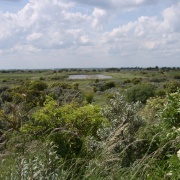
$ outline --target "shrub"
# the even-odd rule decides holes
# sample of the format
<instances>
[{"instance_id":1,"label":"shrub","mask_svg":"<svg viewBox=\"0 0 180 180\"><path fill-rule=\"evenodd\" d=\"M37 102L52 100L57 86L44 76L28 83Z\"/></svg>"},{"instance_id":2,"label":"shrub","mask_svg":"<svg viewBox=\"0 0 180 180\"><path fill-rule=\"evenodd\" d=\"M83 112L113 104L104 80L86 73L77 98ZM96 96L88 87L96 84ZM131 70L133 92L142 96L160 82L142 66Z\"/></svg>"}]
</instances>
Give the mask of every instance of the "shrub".
<instances>
[{"instance_id":1,"label":"shrub","mask_svg":"<svg viewBox=\"0 0 180 180\"><path fill-rule=\"evenodd\" d=\"M5 79L3 79L2 82L7 82L7 80Z\"/></svg>"},{"instance_id":2,"label":"shrub","mask_svg":"<svg viewBox=\"0 0 180 180\"><path fill-rule=\"evenodd\" d=\"M72 85L71 85L67 83L61 82L56 82L58 83L54 83L50 85L50 88L56 87L64 89L73 89Z\"/></svg>"},{"instance_id":3,"label":"shrub","mask_svg":"<svg viewBox=\"0 0 180 180\"><path fill-rule=\"evenodd\" d=\"M48 85L45 83L41 81L31 81L27 83L29 89L32 90L38 91L42 91L46 89L47 89Z\"/></svg>"},{"instance_id":4,"label":"shrub","mask_svg":"<svg viewBox=\"0 0 180 180\"><path fill-rule=\"evenodd\" d=\"M2 93L2 92L7 90L9 88L7 86L4 86L0 87L0 93Z\"/></svg>"},{"instance_id":5,"label":"shrub","mask_svg":"<svg viewBox=\"0 0 180 180\"><path fill-rule=\"evenodd\" d=\"M41 80L41 81L46 79L44 77L40 77L39 80Z\"/></svg>"},{"instance_id":6,"label":"shrub","mask_svg":"<svg viewBox=\"0 0 180 180\"><path fill-rule=\"evenodd\" d=\"M114 87L115 87L115 83L113 82L107 82L104 87L106 89L104 90L110 89Z\"/></svg>"},{"instance_id":7,"label":"shrub","mask_svg":"<svg viewBox=\"0 0 180 180\"><path fill-rule=\"evenodd\" d=\"M72 85L73 89L78 90L79 88L79 83L73 83Z\"/></svg>"},{"instance_id":8,"label":"shrub","mask_svg":"<svg viewBox=\"0 0 180 180\"><path fill-rule=\"evenodd\" d=\"M95 86L93 86L93 92L97 92L98 90L99 89Z\"/></svg>"},{"instance_id":9,"label":"shrub","mask_svg":"<svg viewBox=\"0 0 180 180\"><path fill-rule=\"evenodd\" d=\"M170 127L180 127L180 91L176 91L178 92L166 95L169 97L167 97L168 101L167 102L164 106L164 107L161 111L161 119L162 119L165 126Z\"/></svg>"},{"instance_id":10,"label":"shrub","mask_svg":"<svg viewBox=\"0 0 180 180\"><path fill-rule=\"evenodd\" d=\"M154 82L158 83L166 81L166 79L162 78L152 78L148 81L153 82Z\"/></svg>"},{"instance_id":11,"label":"shrub","mask_svg":"<svg viewBox=\"0 0 180 180\"><path fill-rule=\"evenodd\" d=\"M63 106L59 107L57 103L48 96L43 108L33 114L33 119L22 127L22 131L27 134L32 135L36 138L43 138L49 139L54 142L57 146L57 152L64 158L70 158L74 157L80 153L83 142L86 137L90 136L98 139L98 135L97 132L99 128L101 128L102 123L104 120L101 115L99 107L90 105L79 107L76 103L67 104Z\"/></svg>"},{"instance_id":12,"label":"shrub","mask_svg":"<svg viewBox=\"0 0 180 180\"><path fill-rule=\"evenodd\" d=\"M131 80L129 79L127 79L123 81L123 84L127 84L131 83Z\"/></svg>"},{"instance_id":13,"label":"shrub","mask_svg":"<svg viewBox=\"0 0 180 180\"><path fill-rule=\"evenodd\" d=\"M159 112L162 108L163 110L164 104L168 103L167 102L167 98L163 97L163 98L158 96L156 97L152 97L147 100L146 103L145 107L140 111L140 116L149 124L154 124L159 123Z\"/></svg>"},{"instance_id":14,"label":"shrub","mask_svg":"<svg viewBox=\"0 0 180 180\"><path fill-rule=\"evenodd\" d=\"M23 95L19 94L20 93L15 93L13 96L13 101L16 105L17 104L23 101L24 98Z\"/></svg>"},{"instance_id":15,"label":"shrub","mask_svg":"<svg viewBox=\"0 0 180 180\"><path fill-rule=\"evenodd\" d=\"M176 81L172 81L174 82L171 82L166 85L167 87L168 92L171 93L176 92L179 87L180 89L180 82Z\"/></svg>"},{"instance_id":16,"label":"shrub","mask_svg":"<svg viewBox=\"0 0 180 180\"><path fill-rule=\"evenodd\" d=\"M106 83L100 82L96 84L96 87L101 91L105 91L112 88L116 86L114 82L108 82Z\"/></svg>"},{"instance_id":17,"label":"shrub","mask_svg":"<svg viewBox=\"0 0 180 180\"><path fill-rule=\"evenodd\" d=\"M137 114L140 108L140 103L127 103L122 95L118 94L115 94L113 99L111 99L109 104L102 109L102 113L105 118L109 121L109 126L105 125L103 127L99 132L101 138L100 151L98 154L98 158L94 160L93 168L93 173L98 173L98 168L101 172L101 175L98 175L99 179L106 179L105 177L111 173L113 173L115 167L118 167L119 170L122 167L128 167L136 158L137 153L135 153L139 147L138 141L135 140L138 133L140 127L144 125L143 121ZM97 165L95 169L94 167L95 165Z\"/></svg>"},{"instance_id":18,"label":"shrub","mask_svg":"<svg viewBox=\"0 0 180 180\"><path fill-rule=\"evenodd\" d=\"M135 85L139 84L141 80L142 79L137 78L133 78L135 79L132 79L132 83Z\"/></svg>"},{"instance_id":19,"label":"shrub","mask_svg":"<svg viewBox=\"0 0 180 180\"><path fill-rule=\"evenodd\" d=\"M17 154L15 155L11 155L11 158L2 158L0 164L1 171L0 174L0 179L19 179L23 180L28 179L35 179L33 180L41 179L58 180L60 176L61 178L65 179L68 177L65 177L65 171L63 174L60 164L61 160L57 155L55 150L54 149L55 146L51 143L46 143L36 142L36 144L32 142L32 147L27 152L21 156Z\"/></svg>"},{"instance_id":20,"label":"shrub","mask_svg":"<svg viewBox=\"0 0 180 180\"><path fill-rule=\"evenodd\" d=\"M137 85L133 86L127 90L126 94L126 98L128 102L135 102L139 101L143 103L145 103L147 99L154 96L155 94L155 89L153 85L149 84L139 84L141 85Z\"/></svg>"},{"instance_id":21,"label":"shrub","mask_svg":"<svg viewBox=\"0 0 180 180\"><path fill-rule=\"evenodd\" d=\"M180 79L180 75L178 74L176 75L174 75L174 79Z\"/></svg>"},{"instance_id":22,"label":"shrub","mask_svg":"<svg viewBox=\"0 0 180 180\"><path fill-rule=\"evenodd\" d=\"M93 93L89 93L85 95L85 98L88 103L91 104L93 100L93 95L94 97Z\"/></svg>"},{"instance_id":23,"label":"shrub","mask_svg":"<svg viewBox=\"0 0 180 180\"><path fill-rule=\"evenodd\" d=\"M109 100L114 98L114 94L110 93L111 94L107 94L106 99Z\"/></svg>"},{"instance_id":24,"label":"shrub","mask_svg":"<svg viewBox=\"0 0 180 180\"><path fill-rule=\"evenodd\" d=\"M166 91L164 89L160 89L156 91L156 95L162 97L166 95Z\"/></svg>"},{"instance_id":25,"label":"shrub","mask_svg":"<svg viewBox=\"0 0 180 180\"><path fill-rule=\"evenodd\" d=\"M10 102L12 101L12 97L10 93L7 91L3 91L1 94L1 98L3 102L7 102L5 101Z\"/></svg>"}]
</instances>

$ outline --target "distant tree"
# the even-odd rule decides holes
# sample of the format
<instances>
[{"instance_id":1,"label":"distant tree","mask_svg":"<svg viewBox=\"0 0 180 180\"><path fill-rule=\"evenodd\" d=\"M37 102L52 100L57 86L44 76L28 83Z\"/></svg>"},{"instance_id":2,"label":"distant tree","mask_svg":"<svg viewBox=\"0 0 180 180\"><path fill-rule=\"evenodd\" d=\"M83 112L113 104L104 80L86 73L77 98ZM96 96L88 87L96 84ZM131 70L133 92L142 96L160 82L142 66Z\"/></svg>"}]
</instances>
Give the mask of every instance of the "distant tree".
<instances>
[{"instance_id":1,"label":"distant tree","mask_svg":"<svg viewBox=\"0 0 180 180\"><path fill-rule=\"evenodd\" d=\"M157 70L159 70L159 67L157 66L154 68Z\"/></svg>"}]
</instances>

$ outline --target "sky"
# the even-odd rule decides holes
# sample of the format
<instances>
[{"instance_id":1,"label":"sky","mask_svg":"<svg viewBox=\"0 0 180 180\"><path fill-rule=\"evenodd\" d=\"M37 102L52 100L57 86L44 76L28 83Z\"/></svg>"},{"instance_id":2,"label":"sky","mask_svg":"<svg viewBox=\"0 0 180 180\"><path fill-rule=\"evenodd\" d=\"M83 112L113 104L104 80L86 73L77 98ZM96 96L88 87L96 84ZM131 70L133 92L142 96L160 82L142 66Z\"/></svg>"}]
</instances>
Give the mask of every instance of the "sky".
<instances>
[{"instance_id":1,"label":"sky","mask_svg":"<svg viewBox=\"0 0 180 180\"><path fill-rule=\"evenodd\" d=\"M180 0L84 0L0 0L0 69L35 69L64 68L86 68L129 67L180 67Z\"/></svg>"}]
</instances>

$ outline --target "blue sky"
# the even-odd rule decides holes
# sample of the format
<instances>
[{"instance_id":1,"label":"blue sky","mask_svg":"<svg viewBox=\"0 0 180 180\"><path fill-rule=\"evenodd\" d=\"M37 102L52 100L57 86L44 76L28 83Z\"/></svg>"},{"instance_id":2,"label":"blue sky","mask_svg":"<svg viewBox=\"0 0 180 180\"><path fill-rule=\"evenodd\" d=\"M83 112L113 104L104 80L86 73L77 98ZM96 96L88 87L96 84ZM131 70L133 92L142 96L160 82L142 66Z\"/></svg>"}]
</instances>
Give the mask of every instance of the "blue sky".
<instances>
[{"instance_id":1,"label":"blue sky","mask_svg":"<svg viewBox=\"0 0 180 180\"><path fill-rule=\"evenodd\" d=\"M180 67L180 2L177 0L112 0L36 0L0 0L0 69L20 69L43 68L74 68L97 67L133 67L137 66L141 67L166 66L175 67Z\"/></svg>"}]
</instances>

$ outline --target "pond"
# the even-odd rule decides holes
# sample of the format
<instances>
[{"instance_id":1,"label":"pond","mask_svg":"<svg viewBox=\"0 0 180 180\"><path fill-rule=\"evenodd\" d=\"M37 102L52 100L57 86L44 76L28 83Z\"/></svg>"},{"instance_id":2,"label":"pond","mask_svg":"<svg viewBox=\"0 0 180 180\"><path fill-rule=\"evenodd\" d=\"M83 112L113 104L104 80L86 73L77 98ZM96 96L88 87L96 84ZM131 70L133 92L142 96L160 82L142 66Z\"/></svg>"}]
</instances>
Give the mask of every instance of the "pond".
<instances>
[{"instance_id":1,"label":"pond","mask_svg":"<svg viewBox=\"0 0 180 180\"><path fill-rule=\"evenodd\" d=\"M108 76L100 74L96 74L98 75L69 75L68 79L111 79L112 77L113 76Z\"/></svg>"}]
</instances>

